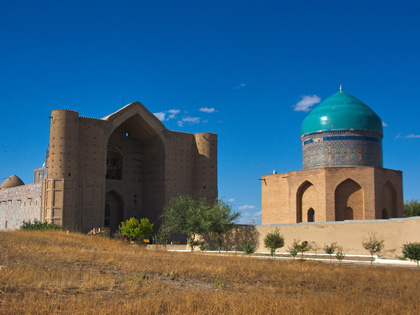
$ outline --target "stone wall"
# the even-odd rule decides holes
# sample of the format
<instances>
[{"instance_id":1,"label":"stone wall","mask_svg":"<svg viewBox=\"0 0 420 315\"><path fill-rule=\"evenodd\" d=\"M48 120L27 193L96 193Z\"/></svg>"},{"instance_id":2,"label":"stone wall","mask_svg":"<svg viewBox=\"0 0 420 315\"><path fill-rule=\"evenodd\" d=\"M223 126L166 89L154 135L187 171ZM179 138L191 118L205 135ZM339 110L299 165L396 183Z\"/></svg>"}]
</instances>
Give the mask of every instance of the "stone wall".
<instances>
[{"instance_id":1,"label":"stone wall","mask_svg":"<svg viewBox=\"0 0 420 315\"><path fill-rule=\"evenodd\" d=\"M35 220L41 221L41 205L42 183L35 184L29 184L0 190L0 230L8 229L12 230L17 229L22 225L23 221L29 221L33 222Z\"/></svg>"}]
</instances>

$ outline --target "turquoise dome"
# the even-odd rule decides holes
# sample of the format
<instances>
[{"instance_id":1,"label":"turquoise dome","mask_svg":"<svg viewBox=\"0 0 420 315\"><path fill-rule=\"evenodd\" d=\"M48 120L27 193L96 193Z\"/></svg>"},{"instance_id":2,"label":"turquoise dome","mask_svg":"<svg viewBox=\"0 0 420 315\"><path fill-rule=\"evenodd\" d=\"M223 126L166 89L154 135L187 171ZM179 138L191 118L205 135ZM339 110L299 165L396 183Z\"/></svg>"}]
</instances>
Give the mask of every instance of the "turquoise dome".
<instances>
[{"instance_id":1,"label":"turquoise dome","mask_svg":"<svg viewBox=\"0 0 420 315\"><path fill-rule=\"evenodd\" d=\"M376 113L360 100L348 93L340 91L334 94L321 103L316 107L312 111L304 120L302 124L301 131L302 136L313 133L327 131L350 130L376 131L383 137L383 130L382 121Z\"/></svg>"}]
</instances>

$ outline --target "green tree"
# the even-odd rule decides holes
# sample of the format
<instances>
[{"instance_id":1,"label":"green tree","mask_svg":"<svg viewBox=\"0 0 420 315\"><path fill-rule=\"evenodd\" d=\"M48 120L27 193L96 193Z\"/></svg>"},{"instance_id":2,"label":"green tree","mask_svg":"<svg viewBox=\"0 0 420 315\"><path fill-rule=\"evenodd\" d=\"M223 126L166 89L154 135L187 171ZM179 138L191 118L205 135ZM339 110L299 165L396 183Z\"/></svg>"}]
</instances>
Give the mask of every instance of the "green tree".
<instances>
[{"instance_id":1,"label":"green tree","mask_svg":"<svg viewBox=\"0 0 420 315\"><path fill-rule=\"evenodd\" d=\"M150 220L146 218L142 218L139 223L139 221L135 218L133 217L121 223L121 234L124 236L134 239L138 239L142 241L147 238L149 238L153 230L153 224L148 221Z\"/></svg>"},{"instance_id":2,"label":"green tree","mask_svg":"<svg viewBox=\"0 0 420 315\"><path fill-rule=\"evenodd\" d=\"M407 217L420 216L420 201L416 199L414 199L410 201L405 201L404 206L404 217Z\"/></svg>"},{"instance_id":3,"label":"green tree","mask_svg":"<svg viewBox=\"0 0 420 315\"><path fill-rule=\"evenodd\" d=\"M368 239L365 239L362 243L363 247L371 254L371 264L373 264L373 255L377 253L380 253L384 247L384 240L382 240L378 239L375 233L370 233Z\"/></svg>"},{"instance_id":4,"label":"green tree","mask_svg":"<svg viewBox=\"0 0 420 315\"><path fill-rule=\"evenodd\" d=\"M331 264L331 258L334 253L337 248L337 243L332 243L329 245L325 245L324 248L325 252L329 255L330 261Z\"/></svg>"},{"instance_id":5,"label":"green tree","mask_svg":"<svg viewBox=\"0 0 420 315\"><path fill-rule=\"evenodd\" d=\"M207 214L208 224L208 230L213 236L212 238L215 244L217 245L219 252L223 244L223 234L229 231L235 227L235 224L240 215L240 213L233 210L230 204L227 203L220 199L217 199L214 203L209 209Z\"/></svg>"},{"instance_id":6,"label":"green tree","mask_svg":"<svg viewBox=\"0 0 420 315\"><path fill-rule=\"evenodd\" d=\"M420 255L420 243L418 242L413 242L411 243L403 244L403 250L402 250L404 257L409 259L412 261L416 261L418 267L419 267Z\"/></svg>"},{"instance_id":7,"label":"green tree","mask_svg":"<svg viewBox=\"0 0 420 315\"><path fill-rule=\"evenodd\" d=\"M264 244L266 248L270 249L270 253L273 258L275 254L275 250L284 246L284 239L279 230L277 228L273 231L268 233L264 239Z\"/></svg>"},{"instance_id":8,"label":"green tree","mask_svg":"<svg viewBox=\"0 0 420 315\"><path fill-rule=\"evenodd\" d=\"M204 198L197 200L193 199L189 196L178 196L180 197L173 198L168 206L164 209L162 214L160 217L162 221L161 229L168 231L171 233L179 233L187 235L186 236L192 252L197 244L196 236L200 235L209 230L210 222L208 218L211 211L211 205Z\"/></svg>"}]
</instances>

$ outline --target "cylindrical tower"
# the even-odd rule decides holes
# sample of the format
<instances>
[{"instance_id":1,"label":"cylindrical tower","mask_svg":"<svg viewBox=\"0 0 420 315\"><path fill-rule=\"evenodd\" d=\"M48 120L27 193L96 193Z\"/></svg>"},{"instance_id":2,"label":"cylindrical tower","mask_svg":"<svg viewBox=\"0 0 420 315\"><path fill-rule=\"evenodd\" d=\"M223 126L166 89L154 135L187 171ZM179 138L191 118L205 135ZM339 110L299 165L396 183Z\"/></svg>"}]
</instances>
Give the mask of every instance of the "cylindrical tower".
<instances>
[{"instance_id":1,"label":"cylindrical tower","mask_svg":"<svg viewBox=\"0 0 420 315\"><path fill-rule=\"evenodd\" d=\"M198 190L198 197L205 197L210 200L214 199L218 197L217 182L217 134L211 133L194 133L198 152L198 156L196 162L196 186Z\"/></svg>"},{"instance_id":2,"label":"cylindrical tower","mask_svg":"<svg viewBox=\"0 0 420 315\"><path fill-rule=\"evenodd\" d=\"M340 167L367 166L382 167L382 142L383 132L382 121L376 113L362 102L353 96L345 92L340 91L328 98L314 109L304 120L302 126L302 131L303 169L307 169L329 167Z\"/></svg>"},{"instance_id":3,"label":"cylindrical tower","mask_svg":"<svg viewBox=\"0 0 420 315\"><path fill-rule=\"evenodd\" d=\"M52 110L50 140L50 151L48 161L48 178L52 178L56 179L60 178L69 179L76 179L78 174L78 154L79 132L78 112L67 110Z\"/></svg>"}]
</instances>

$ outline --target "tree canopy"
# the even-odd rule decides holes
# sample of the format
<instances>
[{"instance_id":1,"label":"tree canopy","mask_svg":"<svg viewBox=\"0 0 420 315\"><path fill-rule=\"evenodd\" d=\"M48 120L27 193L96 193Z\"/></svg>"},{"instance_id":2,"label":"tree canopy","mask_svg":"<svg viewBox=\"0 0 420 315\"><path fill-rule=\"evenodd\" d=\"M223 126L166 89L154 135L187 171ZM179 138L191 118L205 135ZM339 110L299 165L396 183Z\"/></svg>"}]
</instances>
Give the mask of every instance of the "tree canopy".
<instances>
[{"instance_id":1,"label":"tree canopy","mask_svg":"<svg viewBox=\"0 0 420 315\"><path fill-rule=\"evenodd\" d=\"M223 200L217 199L214 203L210 203L204 198L196 200L188 196L180 196L172 199L170 203L164 210L161 216L162 222L161 228L172 233L181 233L186 235L192 250L196 244L196 236L200 235L206 232L212 232L217 235L221 235L231 229L240 214L232 210L229 204L225 203Z\"/></svg>"},{"instance_id":2,"label":"tree canopy","mask_svg":"<svg viewBox=\"0 0 420 315\"><path fill-rule=\"evenodd\" d=\"M420 216L420 201L416 199L414 199L410 201L406 201L404 204L404 217L407 217Z\"/></svg>"}]
</instances>

